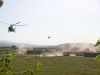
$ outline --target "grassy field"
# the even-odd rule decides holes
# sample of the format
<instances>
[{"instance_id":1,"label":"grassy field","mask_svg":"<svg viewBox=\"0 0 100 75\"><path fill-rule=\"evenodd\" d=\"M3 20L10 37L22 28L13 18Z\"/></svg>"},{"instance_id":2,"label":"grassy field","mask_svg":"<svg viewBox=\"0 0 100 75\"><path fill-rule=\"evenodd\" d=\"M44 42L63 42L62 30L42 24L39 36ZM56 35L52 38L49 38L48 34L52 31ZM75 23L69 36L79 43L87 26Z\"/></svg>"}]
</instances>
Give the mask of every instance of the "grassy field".
<instances>
[{"instance_id":1,"label":"grassy field","mask_svg":"<svg viewBox=\"0 0 100 75\"><path fill-rule=\"evenodd\" d=\"M22 71L30 67L32 67L32 66L35 62L36 61L38 60L39 61L43 64L42 65L40 68L40 72L38 72L38 75L100 75L100 67L98 62L94 61L92 57L70 57L64 56L48 57L41 57L37 59L35 58L37 57L32 56L28 58L29 57L23 56L16 56L12 61L12 65L15 67L12 69L13 75L22 75Z\"/></svg>"}]
</instances>

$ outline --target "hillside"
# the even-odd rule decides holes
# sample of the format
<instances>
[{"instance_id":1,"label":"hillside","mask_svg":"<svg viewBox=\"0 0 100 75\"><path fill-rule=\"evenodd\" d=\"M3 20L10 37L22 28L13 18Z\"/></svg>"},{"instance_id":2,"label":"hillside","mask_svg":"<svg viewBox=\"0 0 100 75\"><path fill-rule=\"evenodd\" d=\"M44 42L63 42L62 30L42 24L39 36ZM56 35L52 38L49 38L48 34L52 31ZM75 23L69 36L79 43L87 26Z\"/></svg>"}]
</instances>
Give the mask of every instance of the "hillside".
<instances>
[{"instance_id":1,"label":"hillside","mask_svg":"<svg viewBox=\"0 0 100 75\"><path fill-rule=\"evenodd\" d=\"M5 46L10 46L14 45L18 47L40 47L40 45L35 45L24 43L18 43L7 41L0 41L0 47Z\"/></svg>"},{"instance_id":2,"label":"hillside","mask_svg":"<svg viewBox=\"0 0 100 75\"><path fill-rule=\"evenodd\" d=\"M88 49L93 52L97 51L99 48L100 47L95 47L94 44L90 43L67 43L53 46L47 46L37 45L24 43L18 43L7 41L0 41L0 47L3 46L10 46L14 45L20 48L23 47L36 48L38 47L43 48L58 48L62 50L71 51L83 51L87 49Z\"/></svg>"}]
</instances>

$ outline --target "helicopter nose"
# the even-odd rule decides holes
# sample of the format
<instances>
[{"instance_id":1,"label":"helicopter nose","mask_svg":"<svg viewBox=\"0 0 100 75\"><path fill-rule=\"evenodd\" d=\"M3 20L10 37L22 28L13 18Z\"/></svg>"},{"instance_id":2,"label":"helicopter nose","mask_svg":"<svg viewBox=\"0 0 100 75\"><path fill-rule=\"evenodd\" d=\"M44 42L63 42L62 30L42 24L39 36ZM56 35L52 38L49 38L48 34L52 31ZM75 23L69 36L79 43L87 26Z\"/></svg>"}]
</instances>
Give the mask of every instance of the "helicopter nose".
<instances>
[{"instance_id":1,"label":"helicopter nose","mask_svg":"<svg viewBox=\"0 0 100 75\"><path fill-rule=\"evenodd\" d=\"M0 8L3 4L3 1L1 0L0 1Z\"/></svg>"}]
</instances>

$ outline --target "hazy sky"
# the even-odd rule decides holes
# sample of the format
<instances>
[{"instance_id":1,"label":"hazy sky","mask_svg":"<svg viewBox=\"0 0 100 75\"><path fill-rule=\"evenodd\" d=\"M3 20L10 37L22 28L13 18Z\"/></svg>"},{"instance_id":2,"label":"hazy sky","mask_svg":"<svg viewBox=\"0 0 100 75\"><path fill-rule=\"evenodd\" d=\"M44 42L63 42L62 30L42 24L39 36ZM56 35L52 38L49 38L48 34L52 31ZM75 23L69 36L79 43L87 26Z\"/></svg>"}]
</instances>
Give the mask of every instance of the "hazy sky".
<instances>
[{"instance_id":1,"label":"hazy sky","mask_svg":"<svg viewBox=\"0 0 100 75\"><path fill-rule=\"evenodd\" d=\"M12 24L18 22L22 22L19 24L27 24L27 26L18 26L16 30L16 33L10 32L12 33L8 33L8 26L4 24L0 23L0 41L3 40L15 42L22 43L26 43L44 45L56 45L66 43L95 43L98 39L100 36L100 1L98 0L4 0L4 4L3 5L0 9L0 21L10 24ZM49 38L48 40L48 36L51 36L50 40Z\"/></svg>"}]
</instances>

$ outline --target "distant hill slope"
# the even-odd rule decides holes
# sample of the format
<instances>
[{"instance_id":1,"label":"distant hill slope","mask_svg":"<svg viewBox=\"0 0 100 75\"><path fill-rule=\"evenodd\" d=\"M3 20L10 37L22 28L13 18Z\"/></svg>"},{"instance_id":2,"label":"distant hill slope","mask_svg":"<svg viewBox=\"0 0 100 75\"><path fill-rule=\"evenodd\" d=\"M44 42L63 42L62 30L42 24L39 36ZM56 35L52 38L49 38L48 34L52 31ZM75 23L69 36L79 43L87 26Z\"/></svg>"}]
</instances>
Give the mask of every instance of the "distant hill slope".
<instances>
[{"instance_id":1,"label":"distant hill slope","mask_svg":"<svg viewBox=\"0 0 100 75\"><path fill-rule=\"evenodd\" d=\"M3 46L10 46L14 45L18 47L25 47L34 48L38 47L45 48L57 48L65 50L70 51L73 49L76 50L74 49L79 48L79 51L84 51L85 49L89 49L89 50L94 52L98 50L97 49L94 45L95 44L89 43L67 43L53 46L47 46L37 45L24 43L16 43L8 41L0 41L0 47Z\"/></svg>"},{"instance_id":2,"label":"distant hill slope","mask_svg":"<svg viewBox=\"0 0 100 75\"><path fill-rule=\"evenodd\" d=\"M14 43L15 45L15 43L7 41L0 41L0 47L3 46L12 46Z\"/></svg>"},{"instance_id":3,"label":"distant hill slope","mask_svg":"<svg viewBox=\"0 0 100 75\"><path fill-rule=\"evenodd\" d=\"M0 41L0 47L5 46L10 46L14 45L18 47L40 47L42 45L35 45L24 43L18 43L7 41Z\"/></svg>"}]
</instances>

